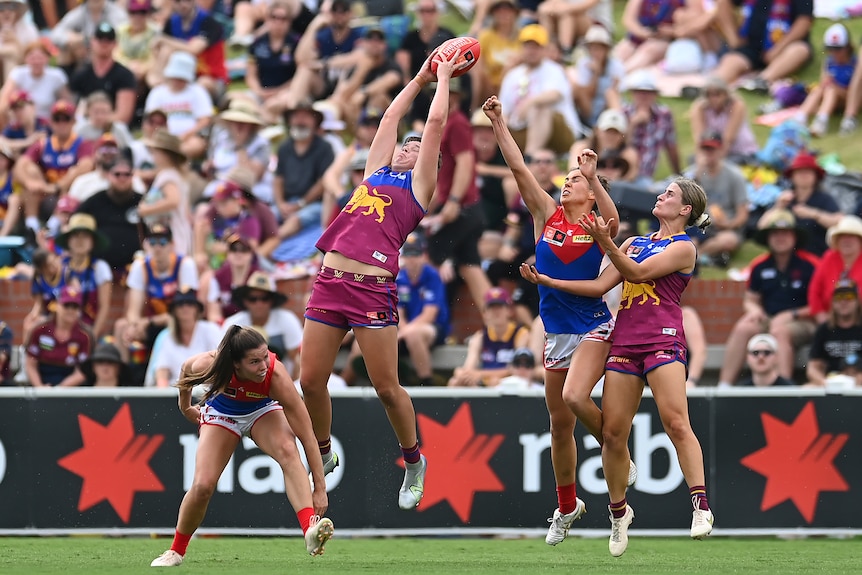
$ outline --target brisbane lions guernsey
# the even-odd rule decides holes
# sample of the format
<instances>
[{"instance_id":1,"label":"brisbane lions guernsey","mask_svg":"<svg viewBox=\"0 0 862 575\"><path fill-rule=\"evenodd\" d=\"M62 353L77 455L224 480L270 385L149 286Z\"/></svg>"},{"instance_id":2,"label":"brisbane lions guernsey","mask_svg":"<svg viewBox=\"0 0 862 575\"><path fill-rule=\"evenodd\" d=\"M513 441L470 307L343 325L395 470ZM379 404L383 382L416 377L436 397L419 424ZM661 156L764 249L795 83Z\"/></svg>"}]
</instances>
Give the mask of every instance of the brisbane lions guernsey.
<instances>
[{"instance_id":1,"label":"brisbane lions guernsey","mask_svg":"<svg viewBox=\"0 0 862 575\"><path fill-rule=\"evenodd\" d=\"M210 399L206 402L220 412L229 415L243 415L251 413L275 401L269 397L269 393L275 365L277 358L276 353L268 352L269 364L266 376L262 382L246 381L238 380L235 373L230 382L223 392Z\"/></svg>"},{"instance_id":2,"label":"brisbane lions guernsey","mask_svg":"<svg viewBox=\"0 0 862 575\"><path fill-rule=\"evenodd\" d=\"M536 243L536 267L539 272L556 279L567 280L593 280L598 276L604 252L591 236L578 224L567 221L561 206L547 220L543 233ZM545 331L552 334L586 334L601 324L610 320L611 315L605 302L600 298L577 296L570 293L539 285L540 300L539 309Z\"/></svg>"},{"instance_id":3,"label":"brisbane lions guernsey","mask_svg":"<svg viewBox=\"0 0 862 575\"><path fill-rule=\"evenodd\" d=\"M623 282L621 301L614 333L614 346L626 346L652 344L659 346L676 344L685 347L686 343L683 327L680 299L691 278L691 274L675 272L668 275L639 283ZM691 241L687 234L682 233L673 236L658 238L644 236L636 237L626 251L627 256L640 263L652 256L662 252L673 242L684 241Z\"/></svg>"},{"instance_id":4,"label":"brisbane lions guernsey","mask_svg":"<svg viewBox=\"0 0 862 575\"><path fill-rule=\"evenodd\" d=\"M373 173L354 190L348 202L319 238L316 247L323 252L336 251L353 260L383 268L396 277L399 270L399 251L409 234L414 231L426 213L412 192L412 170L405 172L395 172L388 166L384 166Z\"/></svg>"}]
</instances>

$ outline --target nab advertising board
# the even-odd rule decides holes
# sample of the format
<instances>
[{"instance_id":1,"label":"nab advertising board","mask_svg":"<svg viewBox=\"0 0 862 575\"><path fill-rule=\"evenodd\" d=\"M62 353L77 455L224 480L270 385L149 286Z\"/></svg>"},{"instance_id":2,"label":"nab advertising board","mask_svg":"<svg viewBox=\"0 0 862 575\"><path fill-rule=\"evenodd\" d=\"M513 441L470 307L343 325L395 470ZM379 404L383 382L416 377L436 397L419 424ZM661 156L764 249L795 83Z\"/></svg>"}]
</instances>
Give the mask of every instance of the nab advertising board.
<instances>
[{"instance_id":1,"label":"nab advertising board","mask_svg":"<svg viewBox=\"0 0 862 575\"><path fill-rule=\"evenodd\" d=\"M401 512L396 503L403 472L399 448L378 400L368 392L333 398L333 444L340 456L340 466L327 477L331 518L340 529L542 529L556 506L547 415L542 396L449 395L420 391L414 396L421 447L429 462L424 499L416 512ZM182 417L170 392L95 394L80 389L58 396L9 389L0 399L0 529L4 532L67 529L172 529L182 496L192 483L198 430ZM716 526L727 531L757 529L861 529L860 516L848 502L856 500L862 483L862 448L858 423L861 396L768 394L737 397L705 393L689 399L692 425L703 447L710 501L716 515ZM296 518L286 499L281 468L246 437L222 474L203 526L230 530L296 529ZM640 474L627 499L637 511L637 529L688 529L692 504L673 447L648 396L633 421L630 448ZM576 433L579 457L577 488L589 511L577 528L607 529L607 498L598 443L579 426Z\"/></svg>"}]
</instances>

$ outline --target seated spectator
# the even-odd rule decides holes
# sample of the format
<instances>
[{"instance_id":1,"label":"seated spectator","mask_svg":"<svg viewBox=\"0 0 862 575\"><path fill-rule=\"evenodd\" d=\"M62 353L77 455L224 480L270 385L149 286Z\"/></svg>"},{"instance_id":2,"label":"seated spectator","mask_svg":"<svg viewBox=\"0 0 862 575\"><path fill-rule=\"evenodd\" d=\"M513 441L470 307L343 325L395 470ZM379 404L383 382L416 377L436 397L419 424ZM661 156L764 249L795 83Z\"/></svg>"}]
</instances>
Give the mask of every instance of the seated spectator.
<instances>
[{"instance_id":1,"label":"seated spectator","mask_svg":"<svg viewBox=\"0 0 862 575\"><path fill-rule=\"evenodd\" d=\"M813 311L808 304L808 296L819 261L815 256L800 249L806 232L797 223L792 213L786 210L772 211L760 223L756 241L768 247L769 251L751 261L748 283L743 302L743 316L736 322L726 343L723 361L719 377L719 385L733 385L743 365L745 352L745 342L758 333L768 332L779 342L776 350L779 373L786 378L791 378L794 370L795 350L809 341L814 332Z\"/></svg>"},{"instance_id":2,"label":"seated spectator","mask_svg":"<svg viewBox=\"0 0 862 575\"><path fill-rule=\"evenodd\" d=\"M505 162L494 135L492 126L490 121L480 108L472 114L470 122L472 129L472 140L476 161L476 183L478 187L486 228L490 230L503 230L510 203L505 196L502 183L504 179L511 176L511 172Z\"/></svg>"},{"instance_id":3,"label":"seated spectator","mask_svg":"<svg viewBox=\"0 0 862 575\"><path fill-rule=\"evenodd\" d=\"M735 163L742 163L758 151L758 145L749 122L747 106L742 98L731 91L725 81L712 75L707 80L702 89L702 96L696 99L690 107L689 114L693 143L698 144L705 134L720 133L722 142L721 153L726 159Z\"/></svg>"},{"instance_id":4,"label":"seated spectator","mask_svg":"<svg viewBox=\"0 0 862 575\"><path fill-rule=\"evenodd\" d=\"M501 378L498 386L500 389L513 390L540 389L544 387L542 376L536 374L536 361L534 353L530 348L520 348L515 350L509 365L511 375Z\"/></svg>"},{"instance_id":5,"label":"seated spectator","mask_svg":"<svg viewBox=\"0 0 862 575\"><path fill-rule=\"evenodd\" d=\"M107 94L111 106L115 113L111 119L125 126L131 122L134 114L136 101L136 81L133 73L126 67L114 60L114 51L116 47L116 31L108 22L101 22L96 29L89 50L89 60L81 65L71 77L69 87L78 98L85 99L98 91Z\"/></svg>"},{"instance_id":6,"label":"seated spectator","mask_svg":"<svg viewBox=\"0 0 862 575\"><path fill-rule=\"evenodd\" d=\"M225 329L232 325L252 326L260 331L266 339L269 349L278 356L294 379L299 375L299 354L302 341L302 324L293 312L283 307L287 300L286 296L278 291L274 279L264 271L257 271L251 274L244 285L234 288L232 302L241 310L226 318L224 324Z\"/></svg>"},{"instance_id":7,"label":"seated spectator","mask_svg":"<svg viewBox=\"0 0 862 575\"><path fill-rule=\"evenodd\" d=\"M495 387L502 378L511 375L510 365L515 349L527 347L530 335L529 327L514 322L511 296L504 288L493 287L486 293L483 314L484 327L469 338L467 357L463 365L455 369L454 374L447 385L457 387Z\"/></svg>"},{"instance_id":8,"label":"seated spectator","mask_svg":"<svg viewBox=\"0 0 862 575\"><path fill-rule=\"evenodd\" d=\"M490 21L488 25L471 31L468 35L476 37L480 43L481 55L472 72L476 84L474 88L473 108L479 109L479 104L492 95L499 94L505 72L516 63L520 50L518 16L518 6L516 0L486 0ZM480 13L480 6L477 4L476 13Z\"/></svg>"},{"instance_id":9,"label":"seated spectator","mask_svg":"<svg viewBox=\"0 0 862 575\"><path fill-rule=\"evenodd\" d=\"M106 24L112 28L120 25L129 18L121 4L106 0L86 0L80 4L70 9L50 32L49 38L52 44L59 48L58 63L69 70L73 70L77 65L86 61L98 29L101 24Z\"/></svg>"},{"instance_id":10,"label":"seated spectator","mask_svg":"<svg viewBox=\"0 0 862 575\"><path fill-rule=\"evenodd\" d=\"M163 130L157 130L152 139L145 142L153 158L156 177L138 205L138 214L144 225L150 228L159 225L171 229L171 241L179 253L191 255L193 240L186 158L179 138Z\"/></svg>"},{"instance_id":11,"label":"seated spectator","mask_svg":"<svg viewBox=\"0 0 862 575\"><path fill-rule=\"evenodd\" d=\"M250 45L270 28L271 22L267 20L268 10L276 3L271 0L239 0L233 4L233 17L234 29L232 37L228 41L229 45L246 47ZM304 33L314 16L309 7L313 4L296 0L278 0L286 14L286 20L293 34L298 36ZM319 3L314 3L315 8Z\"/></svg>"},{"instance_id":12,"label":"seated spectator","mask_svg":"<svg viewBox=\"0 0 862 575\"><path fill-rule=\"evenodd\" d=\"M127 126L128 122L122 122L117 120L111 100L108 94L97 90L85 98L84 116L75 124L75 130L84 140L95 141L106 135L112 138L118 148L129 148L134 140Z\"/></svg>"},{"instance_id":13,"label":"seated spectator","mask_svg":"<svg viewBox=\"0 0 862 575\"><path fill-rule=\"evenodd\" d=\"M426 254L427 246L425 239L417 232L413 232L408 237L401 251L401 269L396 279L399 304L399 314L398 337L399 343L406 351L414 368L420 386L433 386L433 366L431 360L431 352L433 348L444 343L450 328L450 316L445 287L438 272L428 263Z\"/></svg>"},{"instance_id":14,"label":"seated spectator","mask_svg":"<svg viewBox=\"0 0 862 575\"><path fill-rule=\"evenodd\" d=\"M625 181L631 181L637 174L637 170L631 168L629 161L622 157L618 151L614 150L608 150L601 154L597 162L597 174L602 176L610 182ZM621 230L629 223L624 221L621 224ZM627 226L626 230L632 229Z\"/></svg>"},{"instance_id":15,"label":"seated spectator","mask_svg":"<svg viewBox=\"0 0 862 575\"><path fill-rule=\"evenodd\" d=\"M805 125L810 117L815 116L809 127L812 137L820 137L827 131L829 119L834 113L842 110L847 98L847 92L857 61L855 50L846 27L840 23L835 23L826 30L823 42L827 54L822 66L819 82L812 87L800 108L798 120Z\"/></svg>"},{"instance_id":16,"label":"seated spectator","mask_svg":"<svg viewBox=\"0 0 862 575\"><path fill-rule=\"evenodd\" d=\"M755 72L756 76L742 86L746 89L767 93L770 82L790 76L808 62L812 53L809 36L813 21L813 2L808 0L719 0L718 25L728 37L727 42L731 50L723 55L714 74L730 84L746 73ZM736 19L732 6L741 6L741 23Z\"/></svg>"},{"instance_id":17,"label":"seated spectator","mask_svg":"<svg viewBox=\"0 0 862 575\"><path fill-rule=\"evenodd\" d=\"M57 301L57 308L53 316L45 322L35 327L30 334L26 343L25 369L29 383L34 387L67 387L78 386L84 383L85 378L79 366L89 357L92 344L92 336L80 321L81 305L80 292L67 285L60 291Z\"/></svg>"},{"instance_id":18,"label":"seated spectator","mask_svg":"<svg viewBox=\"0 0 862 575\"><path fill-rule=\"evenodd\" d=\"M14 337L12 331L6 323L0 320L0 386L9 386L14 385L12 378L14 374L12 373L11 364L13 349L13 341Z\"/></svg>"},{"instance_id":19,"label":"seated spectator","mask_svg":"<svg viewBox=\"0 0 862 575\"><path fill-rule=\"evenodd\" d=\"M92 354L80 364L80 369L86 379L82 385L93 387L120 387L130 385L131 375L128 365L123 363L119 350L111 343L103 342L97 344Z\"/></svg>"},{"instance_id":20,"label":"seated spectator","mask_svg":"<svg viewBox=\"0 0 862 575\"><path fill-rule=\"evenodd\" d=\"M31 43L39 40L39 32L27 15L29 8L26 0L4 0L0 5L0 69L2 73L0 77L5 81L12 69L19 64L23 57L24 47Z\"/></svg>"},{"instance_id":21,"label":"seated spectator","mask_svg":"<svg viewBox=\"0 0 862 575\"><path fill-rule=\"evenodd\" d=\"M640 70L628 76L623 86L630 92L632 101L623 105L623 109L629 124L627 143L637 151L639 159L639 171L635 181L644 185L651 185L655 174L660 152L664 149L667 154L672 173L681 173L681 168L675 124L673 116L669 108L657 102L658 89L653 76L649 71Z\"/></svg>"},{"instance_id":22,"label":"seated spectator","mask_svg":"<svg viewBox=\"0 0 862 575\"><path fill-rule=\"evenodd\" d=\"M113 287L112 282L113 276L106 262L92 257L95 247L104 252L109 246L109 240L97 227L95 219L88 214L76 213L71 216L62 233L56 237L56 245L66 251L61 258L62 272L62 285L72 287L79 295L81 302L81 319L91 330L94 337L99 337L107 333L110 328L108 321Z\"/></svg>"},{"instance_id":23,"label":"seated spectator","mask_svg":"<svg viewBox=\"0 0 862 575\"><path fill-rule=\"evenodd\" d=\"M195 62L193 57L185 52L175 52L168 60L163 72L165 81L155 86L146 98L145 111L164 110L167 116L167 131L180 139L183 153L188 157L195 158L202 156L207 148L207 142L203 133L209 126L213 116L213 103L210 94L195 81ZM188 2L181 2L176 5L190 4Z\"/></svg>"},{"instance_id":24,"label":"seated spectator","mask_svg":"<svg viewBox=\"0 0 862 575\"><path fill-rule=\"evenodd\" d=\"M283 0L278 0L266 6L264 2L256 5L266 10L266 31L250 44L245 77L248 88L255 94L272 117L278 117L294 104L290 100L291 82L296 73L297 65L295 58L300 36L291 30L292 18L291 6ZM251 2L243 2L239 6L250 6Z\"/></svg>"},{"instance_id":25,"label":"seated spectator","mask_svg":"<svg viewBox=\"0 0 862 575\"><path fill-rule=\"evenodd\" d=\"M574 104L571 87L563 67L547 57L548 33L541 25L533 24L524 27L519 33L521 64L513 68L505 74L500 90L499 98L508 116L506 120L514 137L525 154L532 154L542 148L548 148L558 154L565 154L581 133L581 126Z\"/></svg>"},{"instance_id":26,"label":"seated spectator","mask_svg":"<svg viewBox=\"0 0 862 575\"><path fill-rule=\"evenodd\" d=\"M94 165L92 157L93 146L73 131L75 108L70 102L58 101L52 107L50 126L52 135L38 141L28 148L15 164L14 177L22 185L25 220L26 226L37 233L41 227L40 218L45 207L52 208L53 204L60 196L65 195L75 178L92 170ZM41 203L50 198L52 202Z\"/></svg>"},{"instance_id":27,"label":"seated spectator","mask_svg":"<svg viewBox=\"0 0 862 575\"><path fill-rule=\"evenodd\" d=\"M218 269L226 258L227 246L223 240L235 233L247 239L253 251L258 247L261 236L261 223L250 209L250 202L245 192L237 185L231 182L220 182L209 204L214 208L215 214L214 218L195 218L195 259L201 269Z\"/></svg>"},{"instance_id":28,"label":"seated spectator","mask_svg":"<svg viewBox=\"0 0 862 575\"><path fill-rule=\"evenodd\" d=\"M685 333L688 358L686 388L694 388L699 384L705 368L707 356L707 340L704 325L696 309L692 306L682 306L682 314L683 328Z\"/></svg>"},{"instance_id":29,"label":"seated spectator","mask_svg":"<svg viewBox=\"0 0 862 575\"><path fill-rule=\"evenodd\" d=\"M853 215L844 215L837 224L828 230L826 238L829 248L824 254L816 269L808 290L808 301L810 312L818 325L827 321L830 307L830 296L840 279L851 279L858 284L862 283L862 233L862 219Z\"/></svg>"},{"instance_id":30,"label":"seated spectator","mask_svg":"<svg viewBox=\"0 0 862 575\"><path fill-rule=\"evenodd\" d=\"M152 54L150 47L159 30L153 16L154 10L151 0L128 0L126 5L129 17L127 21L116 27L116 47L114 51L114 58L118 63L131 71L135 78L139 93L145 93L146 88L145 79L150 70L153 63Z\"/></svg>"},{"instance_id":31,"label":"seated spectator","mask_svg":"<svg viewBox=\"0 0 862 575\"><path fill-rule=\"evenodd\" d=\"M827 249L826 231L837 223L844 217L834 197L822 189L822 183L826 172L819 166L815 157L807 152L801 152L794 159L790 166L785 170L784 177L790 181L790 189L783 191L774 203L773 209L790 209L796 217L798 225L806 231L806 241L803 247L808 251L818 256L822 255Z\"/></svg>"},{"instance_id":32,"label":"seated spectator","mask_svg":"<svg viewBox=\"0 0 862 575\"><path fill-rule=\"evenodd\" d=\"M94 166L93 170L79 176L71 183L67 196L72 198L78 202L83 202L97 192L107 189L108 185L108 173L119 159L120 151L116 141L111 134L104 134L95 141ZM142 189L142 182L137 182Z\"/></svg>"},{"instance_id":33,"label":"seated spectator","mask_svg":"<svg viewBox=\"0 0 862 575\"><path fill-rule=\"evenodd\" d=\"M0 137L0 145L11 150L17 158L20 153L50 132L50 126L48 120L37 117L35 107L32 99L28 93L22 90L18 90L9 96L9 122L4 128Z\"/></svg>"},{"instance_id":34,"label":"seated spectator","mask_svg":"<svg viewBox=\"0 0 862 575\"><path fill-rule=\"evenodd\" d=\"M136 253L142 249L137 208L142 198L142 194L134 189L132 163L128 154L120 154L107 173L107 188L97 192L80 204L77 212L90 215L95 221L97 229L109 240L109 247L105 248L95 247L92 256L97 259L104 260L112 270L115 281L123 281Z\"/></svg>"},{"instance_id":35,"label":"seated spectator","mask_svg":"<svg viewBox=\"0 0 862 575\"><path fill-rule=\"evenodd\" d=\"M23 323L23 340L27 341L32 330L35 326L48 320L50 314L56 305L56 299L62 287L62 263L59 255L51 251L40 248L34 251L32 259L34 272L31 284L31 292L33 300L32 308L25 317Z\"/></svg>"},{"instance_id":36,"label":"seated spectator","mask_svg":"<svg viewBox=\"0 0 862 575\"><path fill-rule=\"evenodd\" d=\"M587 34L591 26L597 25L608 31L613 30L613 23L612 4L611 0L591 0L583 1L561 0L545 0L538 5L539 23L549 31L558 41L564 60L571 61L575 44Z\"/></svg>"},{"instance_id":37,"label":"seated spectator","mask_svg":"<svg viewBox=\"0 0 862 575\"><path fill-rule=\"evenodd\" d=\"M193 83L197 77L197 84L205 88L211 98L218 98L226 87L228 80L226 61L224 30L221 24L207 11L199 7L196 2L184 1L174 1L173 10L165 22L162 34L156 36L151 46L155 61L147 76L148 86L155 87L161 84L163 78L167 79L171 61L177 53L193 56L192 77L186 81ZM185 63L183 69L183 77L187 79Z\"/></svg>"},{"instance_id":38,"label":"seated spectator","mask_svg":"<svg viewBox=\"0 0 862 575\"><path fill-rule=\"evenodd\" d=\"M616 180L634 181L639 173L640 160L638 151L626 141L629 133L629 124L625 114L619 109L610 108L605 110L598 116L593 133L591 137L577 142L570 148L568 161L569 165L577 165L581 153L586 149L592 149L600 158L614 155L625 161L627 167L622 177Z\"/></svg>"},{"instance_id":39,"label":"seated spectator","mask_svg":"<svg viewBox=\"0 0 862 575\"><path fill-rule=\"evenodd\" d=\"M745 229L749 216L749 203L747 195L747 182L742 174L735 166L724 159L722 152L722 137L719 133L706 134L700 140L695 165L686 170L685 176L695 181L709 192L709 203L707 207L712 223L705 232L697 228L688 231L698 248L700 262L709 265L714 264L725 268L743 243Z\"/></svg>"},{"instance_id":40,"label":"seated spectator","mask_svg":"<svg viewBox=\"0 0 862 575\"><path fill-rule=\"evenodd\" d=\"M168 387L177 380L180 368L188 357L217 348L222 338L222 333L217 325L203 319L204 305L198 298L197 290L191 289L182 289L175 294L168 305L170 320L154 346L151 361L155 376L154 383L156 387Z\"/></svg>"},{"instance_id":41,"label":"seated spectator","mask_svg":"<svg viewBox=\"0 0 862 575\"><path fill-rule=\"evenodd\" d=\"M645 69L657 63L663 59L670 43L680 35L674 21L674 12L682 8L690 12L701 11L702 0L627 0L623 14L622 23L628 35L616 46L615 55L624 63L626 72Z\"/></svg>"},{"instance_id":42,"label":"seated spectator","mask_svg":"<svg viewBox=\"0 0 862 575\"><path fill-rule=\"evenodd\" d=\"M207 269L201 274L199 295L202 300L208 302L207 319L221 325L226 317L234 315L242 309L238 303L234 303L232 299L234 289L245 285L252 274L260 269L257 257L251 246L249 239L237 234L232 234L223 240L227 248L227 253L224 263L216 270Z\"/></svg>"},{"instance_id":43,"label":"seated spectator","mask_svg":"<svg viewBox=\"0 0 862 575\"><path fill-rule=\"evenodd\" d=\"M0 90L0 108L6 110L11 104L13 95L21 91L26 92L32 99L36 109L36 117L48 119L51 115L52 107L57 101L69 99L68 78L65 72L60 68L49 65L54 54L48 42L40 40L30 44L25 48L23 64L12 69Z\"/></svg>"},{"instance_id":44,"label":"seated spectator","mask_svg":"<svg viewBox=\"0 0 862 575\"><path fill-rule=\"evenodd\" d=\"M736 384L741 387L759 387L792 386L796 385L794 381L781 375L779 371L778 360L778 342L774 337L768 334L756 334L747 342L747 364L751 374Z\"/></svg>"},{"instance_id":45,"label":"seated spectator","mask_svg":"<svg viewBox=\"0 0 862 575\"><path fill-rule=\"evenodd\" d=\"M839 129L839 133L844 136L852 134L858 127L857 116L862 105L862 60L858 59L847 89L846 102L842 118Z\"/></svg>"},{"instance_id":46,"label":"seated spectator","mask_svg":"<svg viewBox=\"0 0 862 575\"><path fill-rule=\"evenodd\" d=\"M79 206L79 202L67 194L59 199L56 204L54 210L42 230L36 234L36 244L55 253L61 254L62 251L60 247L56 245L56 238L66 227L70 220L72 215L76 212Z\"/></svg>"},{"instance_id":47,"label":"seated spectator","mask_svg":"<svg viewBox=\"0 0 862 575\"><path fill-rule=\"evenodd\" d=\"M607 109L620 109L622 104L619 89L620 83L625 73L624 65L610 53L613 42L610 32L603 26L595 24L589 28L584 38L587 54L577 61L572 79L574 86L573 92L577 109L590 127L595 126L600 114Z\"/></svg>"},{"instance_id":48,"label":"seated spectator","mask_svg":"<svg viewBox=\"0 0 862 575\"><path fill-rule=\"evenodd\" d=\"M21 205L21 198L20 187L15 184L12 174L15 161L15 154L6 147L0 146L0 221L2 225L0 229L0 237L12 235L16 230L20 219Z\"/></svg>"},{"instance_id":49,"label":"seated spectator","mask_svg":"<svg viewBox=\"0 0 862 575\"><path fill-rule=\"evenodd\" d=\"M831 303L827 321L819 325L814 334L809 352L806 374L810 385L821 387L826 385L828 377L834 374L850 375L854 378L857 386L862 384L862 328L862 308L859 301L859 289L857 283L850 278L836 281L831 296Z\"/></svg>"}]
</instances>

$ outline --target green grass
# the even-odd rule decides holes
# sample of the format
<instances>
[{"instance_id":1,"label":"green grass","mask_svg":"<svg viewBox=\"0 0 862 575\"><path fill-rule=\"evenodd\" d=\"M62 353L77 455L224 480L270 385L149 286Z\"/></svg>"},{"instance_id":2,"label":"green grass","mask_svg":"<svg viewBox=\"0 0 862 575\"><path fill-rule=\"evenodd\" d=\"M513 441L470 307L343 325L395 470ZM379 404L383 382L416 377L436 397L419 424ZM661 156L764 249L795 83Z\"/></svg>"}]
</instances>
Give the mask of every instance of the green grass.
<instances>
[{"instance_id":1,"label":"green grass","mask_svg":"<svg viewBox=\"0 0 862 575\"><path fill-rule=\"evenodd\" d=\"M695 542L685 539L635 538L631 539L628 551L621 559L609 557L606 539L570 539L551 549L541 539L518 540L442 538L436 539L403 538L387 539L336 539L329 543L326 555L315 558L307 556L300 538L275 539L261 538L206 538L193 540L186 561L179 572L217 575L222 573L263 574L366 573L446 574L467 573L475 575L565 573L692 574L755 573L759 575L805 573L823 575L852 573L858 570L859 540L807 539L797 540L713 538L704 542ZM81 575L153 573L148 563L168 546L169 539L100 538L5 538L0 541L0 574L47 574Z\"/></svg>"}]
</instances>

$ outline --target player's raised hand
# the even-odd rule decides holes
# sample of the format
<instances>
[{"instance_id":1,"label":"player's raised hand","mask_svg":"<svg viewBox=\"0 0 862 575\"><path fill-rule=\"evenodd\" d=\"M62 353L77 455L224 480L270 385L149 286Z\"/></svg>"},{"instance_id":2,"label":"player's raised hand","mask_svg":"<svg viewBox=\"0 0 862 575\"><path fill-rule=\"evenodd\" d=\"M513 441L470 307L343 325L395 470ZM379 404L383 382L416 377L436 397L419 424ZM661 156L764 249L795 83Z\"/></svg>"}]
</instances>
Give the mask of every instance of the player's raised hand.
<instances>
[{"instance_id":1,"label":"player's raised hand","mask_svg":"<svg viewBox=\"0 0 862 575\"><path fill-rule=\"evenodd\" d=\"M482 109L485 115L492 121L493 121L502 117L502 105L496 95L492 95L486 100L482 106Z\"/></svg>"},{"instance_id":2,"label":"player's raised hand","mask_svg":"<svg viewBox=\"0 0 862 575\"><path fill-rule=\"evenodd\" d=\"M439 51L436 52L433 60L436 64L437 68L437 79L450 78L456 69L461 69L470 64L467 62L456 63L461 54L460 48L453 52L449 58Z\"/></svg>"},{"instance_id":3,"label":"player's raised hand","mask_svg":"<svg viewBox=\"0 0 862 575\"><path fill-rule=\"evenodd\" d=\"M436 58L438 51L436 47L429 55L424 62L416 76L416 79L420 81L420 83L426 85L432 82L436 82L437 78L436 74L432 70L431 63Z\"/></svg>"},{"instance_id":4,"label":"player's raised hand","mask_svg":"<svg viewBox=\"0 0 862 575\"><path fill-rule=\"evenodd\" d=\"M588 179L592 179L596 175L598 155L591 149L585 149L578 155L578 166L579 170L584 177Z\"/></svg>"}]
</instances>

